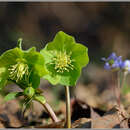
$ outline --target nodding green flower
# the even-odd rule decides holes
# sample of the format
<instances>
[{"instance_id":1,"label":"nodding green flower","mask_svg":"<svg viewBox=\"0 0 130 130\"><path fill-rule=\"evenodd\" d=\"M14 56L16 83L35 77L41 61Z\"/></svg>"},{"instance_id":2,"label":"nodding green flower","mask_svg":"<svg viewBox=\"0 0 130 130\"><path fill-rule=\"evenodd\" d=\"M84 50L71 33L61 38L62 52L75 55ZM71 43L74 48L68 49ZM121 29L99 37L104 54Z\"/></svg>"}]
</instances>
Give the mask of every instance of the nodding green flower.
<instances>
[{"instance_id":1,"label":"nodding green flower","mask_svg":"<svg viewBox=\"0 0 130 130\"><path fill-rule=\"evenodd\" d=\"M31 84L33 88L37 88L40 82L40 77L43 77L46 73L47 75L47 71L45 68L45 63L44 58L40 53L36 51L35 47L34 47L30 49L25 51L17 47L13 49L11 49L3 53L0 57L0 89L2 89L5 85L8 82L6 81L11 81L17 84L22 88L26 88L27 87Z\"/></svg>"},{"instance_id":2,"label":"nodding green flower","mask_svg":"<svg viewBox=\"0 0 130 130\"><path fill-rule=\"evenodd\" d=\"M49 80L52 84L56 84L59 83L63 85L72 86L76 84L76 82L80 75L82 67L86 66L88 64L89 60L88 53L88 48L83 45L75 42L75 39L71 36L68 35L61 31L57 33L53 41L47 44L44 49L39 52L44 56L46 65L47 70L48 68L49 74L44 76L45 79Z\"/></svg>"},{"instance_id":3,"label":"nodding green flower","mask_svg":"<svg viewBox=\"0 0 130 130\"><path fill-rule=\"evenodd\" d=\"M22 49L21 42L22 44L22 40L21 37L18 41L17 47L13 49L11 49L3 53L0 57L0 90L8 83L11 81L18 85L23 91L24 92L12 92L6 95L4 99L4 101L8 101L16 98L20 96L24 96L24 101L22 109L23 114L27 107L28 105L29 107L32 102L32 100L35 100L41 103L45 108L51 117L54 122L58 122L58 120L55 114L52 109L46 101L43 95L41 95L41 92L36 88L39 86L40 82L40 78L47 74L48 74L48 72L45 66L45 64L44 57L40 53L36 51L35 47L31 48L30 49L25 51L23 50Z\"/></svg>"}]
</instances>

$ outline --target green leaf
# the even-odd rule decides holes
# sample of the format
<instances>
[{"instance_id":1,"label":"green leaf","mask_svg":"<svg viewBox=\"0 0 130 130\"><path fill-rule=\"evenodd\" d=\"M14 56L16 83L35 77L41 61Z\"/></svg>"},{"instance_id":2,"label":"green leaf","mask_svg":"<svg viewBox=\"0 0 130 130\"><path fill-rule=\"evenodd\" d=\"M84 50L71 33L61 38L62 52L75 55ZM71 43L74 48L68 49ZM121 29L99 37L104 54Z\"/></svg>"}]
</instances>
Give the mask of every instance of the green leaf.
<instances>
[{"instance_id":1,"label":"green leaf","mask_svg":"<svg viewBox=\"0 0 130 130\"><path fill-rule=\"evenodd\" d=\"M45 104L46 102L46 100L44 96L42 95L36 95L35 94L34 99L42 104Z\"/></svg>"},{"instance_id":2,"label":"green leaf","mask_svg":"<svg viewBox=\"0 0 130 130\"><path fill-rule=\"evenodd\" d=\"M4 101L6 101L6 102L10 100L12 100L19 96L18 94L21 92L12 92L8 94L4 97Z\"/></svg>"}]
</instances>

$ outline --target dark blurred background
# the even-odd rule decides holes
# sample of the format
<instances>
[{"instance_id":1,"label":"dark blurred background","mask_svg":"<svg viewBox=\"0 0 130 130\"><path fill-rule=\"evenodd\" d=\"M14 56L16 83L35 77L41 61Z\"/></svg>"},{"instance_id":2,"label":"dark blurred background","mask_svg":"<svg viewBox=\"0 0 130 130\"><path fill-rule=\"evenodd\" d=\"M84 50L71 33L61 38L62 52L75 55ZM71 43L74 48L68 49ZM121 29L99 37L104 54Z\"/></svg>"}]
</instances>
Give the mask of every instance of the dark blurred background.
<instances>
[{"instance_id":1,"label":"dark blurred background","mask_svg":"<svg viewBox=\"0 0 130 130\"><path fill-rule=\"evenodd\" d=\"M1 2L0 5L0 53L1 53L8 49L15 47L18 37L22 37L24 41L22 46L26 49L32 46L36 46L38 50L43 47L47 42L51 41L57 32L61 30L75 37L77 42L79 42L85 45L89 48L89 55L92 62L99 62L100 57L106 56L113 51L117 52L118 54L126 57L129 56L129 45L130 39L129 35L130 31L130 3L126 3L122 2L121 3L115 2L117 3L100 2L96 3L92 2L93 3L87 2L54 2L56 3L48 2L16 2L18 3L12 2Z\"/></svg>"},{"instance_id":2,"label":"dark blurred background","mask_svg":"<svg viewBox=\"0 0 130 130\"><path fill-rule=\"evenodd\" d=\"M83 92L85 93L84 98L88 93L87 102L93 105L93 101L88 100L92 99L91 95L88 90L91 90L95 93L103 93L104 99L107 98L106 93L104 93L104 89L108 87L109 89L111 79L110 72L104 70L103 66L103 62L101 61L101 57L107 57L111 52L115 52L119 55L123 55L123 59L130 58L130 7L130 3L120 2L84 2L23 2L1 2L0 5L0 54L7 50L16 47L17 39L21 37L23 38L23 48L27 49L33 46L36 46L38 51L45 46L45 44L51 41L54 37L57 32L61 30L75 37L76 41L83 44L88 47L88 53L90 58L90 62L88 66L83 69L82 75L79 81L79 84L84 84L85 87L78 87L81 88L81 93L79 97L83 96ZM64 94L63 87L51 87L55 93L60 93L55 96L60 95L60 99L64 98ZM45 93L49 98L48 90L46 90ZM83 88L87 89L85 92ZM109 96L110 94L108 91L107 93ZM46 81L42 81L45 83L47 84ZM78 95L80 93L78 89ZM95 100L95 97L92 98Z\"/></svg>"}]
</instances>

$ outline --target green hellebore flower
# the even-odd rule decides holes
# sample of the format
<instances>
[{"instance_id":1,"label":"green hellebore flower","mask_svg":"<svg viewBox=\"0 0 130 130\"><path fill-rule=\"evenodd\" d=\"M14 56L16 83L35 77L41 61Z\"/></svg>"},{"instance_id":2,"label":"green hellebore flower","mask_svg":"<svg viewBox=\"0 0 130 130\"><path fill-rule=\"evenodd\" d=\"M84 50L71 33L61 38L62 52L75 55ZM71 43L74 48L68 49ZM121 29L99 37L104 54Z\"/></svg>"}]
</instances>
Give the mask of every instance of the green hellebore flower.
<instances>
[{"instance_id":1,"label":"green hellebore flower","mask_svg":"<svg viewBox=\"0 0 130 130\"><path fill-rule=\"evenodd\" d=\"M31 48L28 50L24 51L21 49L17 47L13 49L11 49L3 53L0 57L0 89L1 89L5 86L8 81L12 81L17 84L22 88L24 88L28 87L29 84L31 84L33 88L37 88L40 82L40 77L43 77L46 73L47 75L47 71L45 68L45 64L44 57L38 52L37 52L35 47Z\"/></svg>"},{"instance_id":2,"label":"green hellebore flower","mask_svg":"<svg viewBox=\"0 0 130 130\"><path fill-rule=\"evenodd\" d=\"M44 49L43 49L39 52L44 56L46 65L47 70L48 68L49 74L42 77L50 81L54 85L59 83L59 84L68 86L72 86L76 84L76 82L80 75L82 67L86 66L88 64L89 60L88 53L88 48L83 45L75 42L75 39L71 36L68 35L61 31L57 33L53 41L47 44Z\"/></svg>"}]
</instances>

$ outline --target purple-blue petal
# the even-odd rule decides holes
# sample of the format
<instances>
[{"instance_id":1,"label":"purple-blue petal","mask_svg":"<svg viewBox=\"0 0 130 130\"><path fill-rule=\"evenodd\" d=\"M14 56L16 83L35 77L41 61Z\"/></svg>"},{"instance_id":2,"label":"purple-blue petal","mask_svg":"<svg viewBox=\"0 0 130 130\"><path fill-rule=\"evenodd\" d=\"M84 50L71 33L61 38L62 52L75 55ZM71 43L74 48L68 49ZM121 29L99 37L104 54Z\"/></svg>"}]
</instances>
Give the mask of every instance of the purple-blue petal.
<instances>
[{"instance_id":1,"label":"purple-blue petal","mask_svg":"<svg viewBox=\"0 0 130 130\"><path fill-rule=\"evenodd\" d=\"M104 69L108 70L112 69L111 68L108 62L106 62L104 66Z\"/></svg>"},{"instance_id":2,"label":"purple-blue petal","mask_svg":"<svg viewBox=\"0 0 130 130\"><path fill-rule=\"evenodd\" d=\"M114 53L111 53L109 57L107 59L108 61L112 59L115 60L117 59L116 53L112 52Z\"/></svg>"},{"instance_id":3,"label":"purple-blue petal","mask_svg":"<svg viewBox=\"0 0 130 130\"><path fill-rule=\"evenodd\" d=\"M122 57L123 56L119 56L115 62L118 62L119 67L121 68L122 62L123 64Z\"/></svg>"},{"instance_id":4,"label":"purple-blue petal","mask_svg":"<svg viewBox=\"0 0 130 130\"><path fill-rule=\"evenodd\" d=\"M122 67L122 61L123 63L122 58L122 56L118 56L117 58L116 53L114 53L114 52L110 54L108 58L104 58L104 57L100 60L105 61L104 69L105 68L107 70L114 69L118 69ZM112 59L113 63L111 61Z\"/></svg>"},{"instance_id":5,"label":"purple-blue petal","mask_svg":"<svg viewBox=\"0 0 130 130\"><path fill-rule=\"evenodd\" d=\"M126 59L128 60L124 60L126 61L122 62L121 67L121 69L124 69L130 71L130 60Z\"/></svg>"},{"instance_id":6,"label":"purple-blue petal","mask_svg":"<svg viewBox=\"0 0 130 130\"><path fill-rule=\"evenodd\" d=\"M113 52L113 54L112 52L108 58L103 58L105 57L101 58L102 61L106 61L107 62L111 60L116 60L117 58L116 53Z\"/></svg>"},{"instance_id":7,"label":"purple-blue petal","mask_svg":"<svg viewBox=\"0 0 130 130\"><path fill-rule=\"evenodd\" d=\"M107 59L103 57L103 58L100 59L103 61L107 61Z\"/></svg>"},{"instance_id":8,"label":"purple-blue petal","mask_svg":"<svg viewBox=\"0 0 130 130\"><path fill-rule=\"evenodd\" d=\"M117 61L113 63L111 67L111 68L116 69L116 68L120 68L120 66L118 62Z\"/></svg>"}]
</instances>

